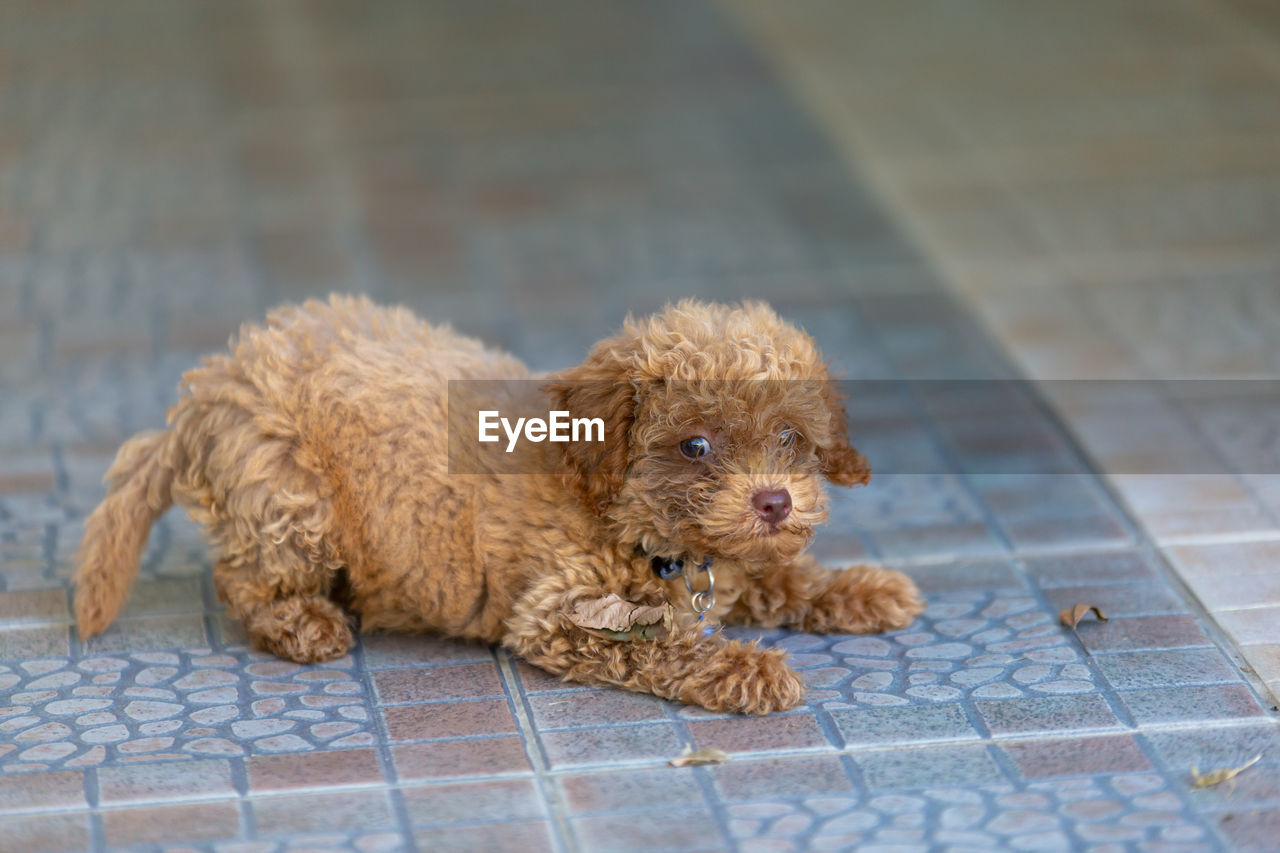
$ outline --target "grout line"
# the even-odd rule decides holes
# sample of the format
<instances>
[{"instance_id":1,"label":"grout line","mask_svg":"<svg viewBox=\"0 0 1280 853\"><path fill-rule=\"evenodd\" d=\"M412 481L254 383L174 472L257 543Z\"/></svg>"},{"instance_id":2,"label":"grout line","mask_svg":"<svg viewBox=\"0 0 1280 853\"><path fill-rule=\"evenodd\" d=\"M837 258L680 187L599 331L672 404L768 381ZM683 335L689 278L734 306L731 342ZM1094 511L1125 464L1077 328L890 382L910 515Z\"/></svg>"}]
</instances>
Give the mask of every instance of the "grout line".
<instances>
[{"instance_id":1,"label":"grout line","mask_svg":"<svg viewBox=\"0 0 1280 853\"><path fill-rule=\"evenodd\" d=\"M564 803L559 795L558 787L549 777L552 772L542 753L532 715L510 655L506 650L498 648L494 652L500 676L507 695L509 708L514 715L527 757L533 770L534 783L547 815L553 842L559 850L573 853L577 847Z\"/></svg>"}]
</instances>

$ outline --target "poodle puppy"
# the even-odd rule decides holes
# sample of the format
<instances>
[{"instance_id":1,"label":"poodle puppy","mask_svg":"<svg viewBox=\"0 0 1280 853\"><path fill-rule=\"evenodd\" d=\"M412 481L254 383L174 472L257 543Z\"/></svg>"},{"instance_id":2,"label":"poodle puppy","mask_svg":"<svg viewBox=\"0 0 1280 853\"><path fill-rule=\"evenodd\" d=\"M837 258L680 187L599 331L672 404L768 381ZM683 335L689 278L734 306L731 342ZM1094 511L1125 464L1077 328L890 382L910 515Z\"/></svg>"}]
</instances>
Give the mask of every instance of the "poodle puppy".
<instances>
[{"instance_id":1,"label":"poodle puppy","mask_svg":"<svg viewBox=\"0 0 1280 853\"><path fill-rule=\"evenodd\" d=\"M596 345L582 364L545 378L535 377L516 359L397 308L378 307L364 298L335 297L274 310L264 326L244 325L230 349L186 373L166 430L140 434L123 445L107 475L108 495L89 517L78 557L74 609L82 638L102 632L117 615L134 580L151 523L175 501L206 528L216 555L216 592L258 647L293 661L314 662L341 656L353 646L356 620L362 630L426 631L503 645L527 661L569 681L620 686L715 710L762 714L799 705L806 689L781 652L726 638L711 627L721 623L785 626L812 632L872 632L906 627L924 607L914 584L901 573L869 567L829 570L802 553L826 513L823 479L845 487L867 482L870 468L848 441L846 416L813 340L758 301L730 307L685 300L648 319L628 320L620 332ZM476 409L565 411L603 428L577 441L477 442ZM451 379L491 380L496 398L450 407Z\"/></svg>"}]
</instances>

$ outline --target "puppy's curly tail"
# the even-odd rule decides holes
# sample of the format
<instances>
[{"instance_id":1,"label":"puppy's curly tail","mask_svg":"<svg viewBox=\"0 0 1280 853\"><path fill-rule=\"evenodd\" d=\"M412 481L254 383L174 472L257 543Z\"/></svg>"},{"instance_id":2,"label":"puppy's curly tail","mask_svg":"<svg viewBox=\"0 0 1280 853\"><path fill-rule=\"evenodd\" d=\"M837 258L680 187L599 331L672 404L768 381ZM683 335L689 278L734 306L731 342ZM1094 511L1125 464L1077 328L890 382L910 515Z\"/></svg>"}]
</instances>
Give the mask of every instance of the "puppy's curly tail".
<instances>
[{"instance_id":1,"label":"puppy's curly tail","mask_svg":"<svg viewBox=\"0 0 1280 853\"><path fill-rule=\"evenodd\" d=\"M152 524L172 503L173 468L169 462L170 432L144 432L127 441L120 449L105 478L108 488L107 496L86 520L84 536L77 555L77 569L73 580L75 585L74 608L81 639L86 639L105 630L119 612L138 572L142 552Z\"/></svg>"}]
</instances>

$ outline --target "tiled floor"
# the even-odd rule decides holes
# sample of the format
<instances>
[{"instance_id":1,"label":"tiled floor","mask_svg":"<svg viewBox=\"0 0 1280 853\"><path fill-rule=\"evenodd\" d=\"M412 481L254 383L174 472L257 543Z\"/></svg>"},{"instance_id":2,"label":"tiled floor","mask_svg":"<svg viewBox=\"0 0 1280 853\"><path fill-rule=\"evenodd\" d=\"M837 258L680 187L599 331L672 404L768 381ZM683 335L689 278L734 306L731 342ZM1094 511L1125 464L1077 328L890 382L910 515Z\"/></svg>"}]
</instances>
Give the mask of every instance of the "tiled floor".
<instances>
[{"instance_id":1,"label":"tiled floor","mask_svg":"<svg viewBox=\"0 0 1280 853\"><path fill-rule=\"evenodd\" d=\"M1280 376L1280 195L1280 11L1274 4L1233 0L1087 2L1045 7L998 0L955 6L943 3L817 2L790 4L730 0L729 5L799 90L854 163L869 176L951 286L961 292L1028 377L1065 380L1041 385L1128 508L1265 680L1280 685L1280 589L1248 580L1233 583L1251 590L1247 600L1222 598L1222 577L1239 578L1239 561L1262 565L1280 540L1280 405L1275 382ZM1078 380L1124 379L1125 406L1082 388ZM1150 380L1254 380L1225 389L1226 382L1159 384ZM1216 386L1209 404L1185 392Z\"/></svg>"},{"instance_id":2,"label":"tiled floor","mask_svg":"<svg viewBox=\"0 0 1280 853\"><path fill-rule=\"evenodd\" d=\"M1280 670L1274 608L1276 485L1265 475L1146 481L1098 451L1078 411L1070 434L1019 375L1107 378L1274 371L1265 259L1276 257L1266 192L1275 67L1269 6L1179 2L1154 30L1140 3L1052 6L999 5L1000 16L889 2L707 5L687 2L498 4L163 2L0 6L0 602L0 849L374 850L1267 849L1280 825L1280 726L1264 681ZM869 488L840 495L816 553L836 564L865 558L905 568L929 594L930 608L911 629L874 638L765 632L764 642L787 649L811 688L804 708L769 718L729 718L635 694L565 685L495 650L423 637L369 636L344 660L303 668L252 652L216 603L198 530L173 513L156 526L129 609L109 633L84 644L70 625L66 585L80 528L117 443L135 430L160 424L181 371L271 304L338 288L398 301L507 347L539 368L571 363L624 316L678 296L763 297L809 329L850 379L857 439L880 472ZM1002 62L1084 61L1061 41L1077 27L1112 62L1075 81L1049 73L1005 79ZM1229 456L1256 417L1203 405L1175 422ZM1190 128L1158 163L1106 135ZM1237 766L1258 754L1262 760L1228 785L1197 790L1190 771ZM727 764L676 770L665 764L688 746L724 749ZM1056 612L1079 601L1100 605L1112 619L1063 630ZM1195 302L1225 268L1238 271L1240 300ZM1192 283L1170 308L1149 289L1169 267ZM867 112L856 134L831 93ZM1196 324L1213 318L1232 335L1200 334ZM905 41L931 47L925 57L896 49ZM1120 229L1098 219L1128 209ZM972 92L952 99L933 80ZM1130 53L1137 29L1152 47ZM1034 97L1052 83L1062 102Z\"/></svg>"}]
</instances>

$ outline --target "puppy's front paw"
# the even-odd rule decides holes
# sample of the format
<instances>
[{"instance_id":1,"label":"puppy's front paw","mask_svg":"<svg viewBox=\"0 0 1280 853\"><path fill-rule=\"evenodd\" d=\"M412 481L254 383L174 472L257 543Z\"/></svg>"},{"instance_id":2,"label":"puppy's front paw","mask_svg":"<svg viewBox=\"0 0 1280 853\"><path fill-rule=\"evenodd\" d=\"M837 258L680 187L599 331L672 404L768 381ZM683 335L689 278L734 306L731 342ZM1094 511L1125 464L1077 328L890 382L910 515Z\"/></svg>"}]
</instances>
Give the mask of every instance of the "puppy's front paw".
<instances>
[{"instance_id":1,"label":"puppy's front paw","mask_svg":"<svg viewBox=\"0 0 1280 853\"><path fill-rule=\"evenodd\" d=\"M747 714L764 714L791 709L802 703L806 689L802 678L785 663L785 653L779 650L765 650L753 644L730 642L716 655L715 666L707 668L681 699L714 711L729 711Z\"/></svg>"},{"instance_id":2,"label":"puppy's front paw","mask_svg":"<svg viewBox=\"0 0 1280 853\"><path fill-rule=\"evenodd\" d=\"M828 633L871 633L906 628L924 610L925 603L913 581L902 572L864 567L855 567L838 573L837 577L814 603L803 627L809 631Z\"/></svg>"}]
</instances>

